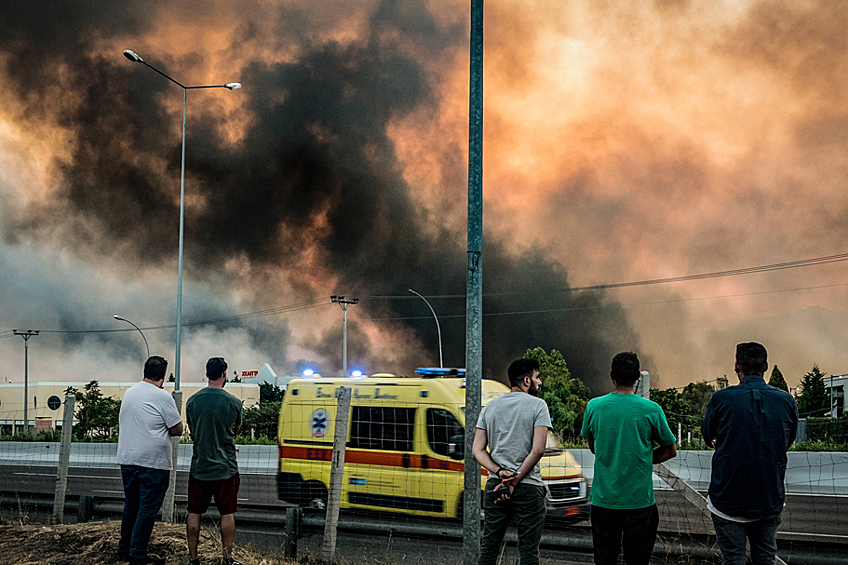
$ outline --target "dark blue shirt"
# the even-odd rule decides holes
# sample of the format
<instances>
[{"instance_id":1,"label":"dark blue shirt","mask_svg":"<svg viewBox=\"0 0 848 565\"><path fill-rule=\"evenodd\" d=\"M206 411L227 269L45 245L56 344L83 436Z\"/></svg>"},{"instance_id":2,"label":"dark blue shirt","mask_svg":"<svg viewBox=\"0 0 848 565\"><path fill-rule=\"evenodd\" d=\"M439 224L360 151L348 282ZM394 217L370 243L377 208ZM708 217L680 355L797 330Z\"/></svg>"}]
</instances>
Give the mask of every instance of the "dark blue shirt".
<instances>
[{"instance_id":1,"label":"dark blue shirt","mask_svg":"<svg viewBox=\"0 0 848 565\"><path fill-rule=\"evenodd\" d=\"M797 407L794 398L788 393L765 383L762 376L750 375L744 377L739 385L716 391L708 404L701 432L705 440L715 440L709 496L715 508L729 516L753 519L763 519L778 516L782 511L785 495L784 481L787 461L786 451L795 439L798 419Z\"/></svg>"}]
</instances>

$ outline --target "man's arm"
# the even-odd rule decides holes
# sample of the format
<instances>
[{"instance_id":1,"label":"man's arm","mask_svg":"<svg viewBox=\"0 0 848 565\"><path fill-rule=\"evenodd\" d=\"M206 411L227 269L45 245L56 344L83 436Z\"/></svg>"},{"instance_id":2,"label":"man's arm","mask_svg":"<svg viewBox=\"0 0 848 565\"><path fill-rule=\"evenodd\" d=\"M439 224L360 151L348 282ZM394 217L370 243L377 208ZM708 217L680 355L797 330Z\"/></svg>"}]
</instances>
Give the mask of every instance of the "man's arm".
<instances>
[{"instance_id":1,"label":"man's arm","mask_svg":"<svg viewBox=\"0 0 848 565\"><path fill-rule=\"evenodd\" d=\"M676 444L672 444L664 446L662 444L653 450L653 464L658 464L668 460L676 456L677 452L676 448Z\"/></svg>"},{"instance_id":2,"label":"man's arm","mask_svg":"<svg viewBox=\"0 0 848 565\"><path fill-rule=\"evenodd\" d=\"M168 428L169 436L182 436L184 429L184 425L182 421L172 427Z\"/></svg>"},{"instance_id":3,"label":"man's arm","mask_svg":"<svg viewBox=\"0 0 848 565\"><path fill-rule=\"evenodd\" d=\"M481 465L483 467L488 470L490 474L495 475L500 466L493 460L487 449L488 441L487 431L477 427L473 444L472 453L474 457Z\"/></svg>"},{"instance_id":4,"label":"man's arm","mask_svg":"<svg viewBox=\"0 0 848 565\"><path fill-rule=\"evenodd\" d=\"M519 484L523 478L531 472L544 454L548 428L545 426L535 426L531 450L515 474L502 480L505 486L513 487Z\"/></svg>"},{"instance_id":5,"label":"man's arm","mask_svg":"<svg viewBox=\"0 0 848 565\"><path fill-rule=\"evenodd\" d=\"M595 448L594 439L587 439L590 452L593 454L595 454Z\"/></svg>"},{"instance_id":6,"label":"man's arm","mask_svg":"<svg viewBox=\"0 0 848 565\"><path fill-rule=\"evenodd\" d=\"M234 435L238 436L242 427L242 425L240 424L235 424L233 428L233 431Z\"/></svg>"}]
</instances>

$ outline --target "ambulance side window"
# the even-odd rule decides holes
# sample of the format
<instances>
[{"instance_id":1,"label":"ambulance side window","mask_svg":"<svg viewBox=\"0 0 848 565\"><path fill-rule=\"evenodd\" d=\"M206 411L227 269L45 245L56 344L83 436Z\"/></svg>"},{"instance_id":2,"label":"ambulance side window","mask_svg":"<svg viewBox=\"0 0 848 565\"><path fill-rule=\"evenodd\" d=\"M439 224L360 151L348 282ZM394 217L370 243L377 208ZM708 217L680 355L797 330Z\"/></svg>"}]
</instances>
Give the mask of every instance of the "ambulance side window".
<instances>
[{"instance_id":1,"label":"ambulance side window","mask_svg":"<svg viewBox=\"0 0 848 565\"><path fill-rule=\"evenodd\" d=\"M439 455L450 456L452 446L450 441L452 437L464 435L464 431L458 420L448 411L444 409L435 409L431 408L427 410L427 432L429 444L432 450Z\"/></svg>"},{"instance_id":2,"label":"ambulance side window","mask_svg":"<svg viewBox=\"0 0 848 565\"><path fill-rule=\"evenodd\" d=\"M415 408L378 407L371 407L353 406L352 411L351 439L347 446L354 448L407 451L412 451Z\"/></svg>"}]
</instances>

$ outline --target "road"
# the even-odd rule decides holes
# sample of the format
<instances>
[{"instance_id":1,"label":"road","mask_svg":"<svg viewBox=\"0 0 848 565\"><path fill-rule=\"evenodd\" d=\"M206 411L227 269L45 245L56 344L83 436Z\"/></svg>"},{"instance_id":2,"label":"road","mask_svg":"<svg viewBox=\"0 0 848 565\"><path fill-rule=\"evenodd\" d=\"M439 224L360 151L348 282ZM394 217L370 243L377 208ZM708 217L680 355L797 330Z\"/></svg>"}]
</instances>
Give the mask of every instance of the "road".
<instances>
[{"instance_id":1,"label":"road","mask_svg":"<svg viewBox=\"0 0 848 565\"><path fill-rule=\"evenodd\" d=\"M848 545L848 496L840 495L788 494L779 534L784 539L812 541L818 540ZM670 490L655 490L660 515L660 531L668 535L701 535L713 533L711 521L683 500L680 495ZM119 468L71 467L69 471L67 497L86 495L101 499L120 501L123 497ZM3 465L0 475L0 493L15 494L38 493L48 495L55 491L56 467L37 465ZM242 473L239 501L240 507L259 510L283 510L290 505L277 501L275 475L266 473ZM176 501L185 503L186 498L188 473L181 470L178 474ZM459 528L459 522L447 520L423 521L434 529ZM371 513L376 516L386 517L397 523L408 523L410 519L399 515ZM369 513L360 513L367 518ZM412 522L423 522L413 518Z\"/></svg>"}]
</instances>

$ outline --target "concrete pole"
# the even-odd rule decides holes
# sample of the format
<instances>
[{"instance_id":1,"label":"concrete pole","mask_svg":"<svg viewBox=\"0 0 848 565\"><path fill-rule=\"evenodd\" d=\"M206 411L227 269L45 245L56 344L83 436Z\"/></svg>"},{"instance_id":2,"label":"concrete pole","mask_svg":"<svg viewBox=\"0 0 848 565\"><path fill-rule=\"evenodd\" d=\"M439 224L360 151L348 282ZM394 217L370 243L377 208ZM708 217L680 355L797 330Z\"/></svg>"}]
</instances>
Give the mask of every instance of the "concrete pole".
<instances>
[{"instance_id":1,"label":"concrete pole","mask_svg":"<svg viewBox=\"0 0 848 565\"><path fill-rule=\"evenodd\" d=\"M469 125L467 272L466 357L465 461L463 520L463 547L464 565L477 565L480 552L480 464L474 459L472 451L477 421L480 411L482 382L482 274L483 212L482 208L483 192L483 0L471 0Z\"/></svg>"},{"instance_id":2,"label":"concrete pole","mask_svg":"<svg viewBox=\"0 0 848 565\"><path fill-rule=\"evenodd\" d=\"M339 513L343 483L343 469L345 457L346 442L351 400L351 387L346 385L339 388L337 409L334 427L334 438L326 514L324 538L320 554L320 561L329 564L334 563Z\"/></svg>"},{"instance_id":3,"label":"concrete pole","mask_svg":"<svg viewBox=\"0 0 848 565\"><path fill-rule=\"evenodd\" d=\"M75 399L75 395L67 395L65 398L61 441L60 446L59 458L55 488L53 512L52 516L51 523L55 524L59 524L63 523L64 507L67 489L67 483L73 426Z\"/></svg>"}]
</instances>

